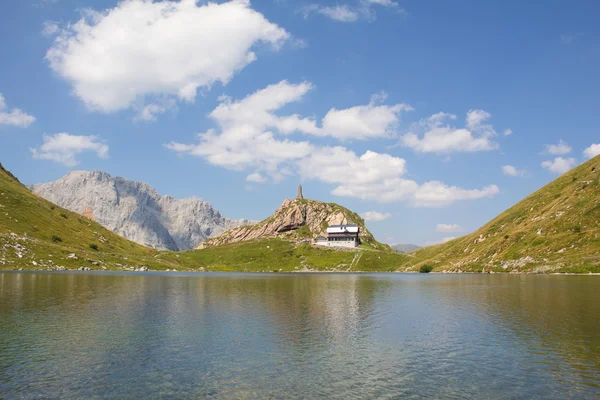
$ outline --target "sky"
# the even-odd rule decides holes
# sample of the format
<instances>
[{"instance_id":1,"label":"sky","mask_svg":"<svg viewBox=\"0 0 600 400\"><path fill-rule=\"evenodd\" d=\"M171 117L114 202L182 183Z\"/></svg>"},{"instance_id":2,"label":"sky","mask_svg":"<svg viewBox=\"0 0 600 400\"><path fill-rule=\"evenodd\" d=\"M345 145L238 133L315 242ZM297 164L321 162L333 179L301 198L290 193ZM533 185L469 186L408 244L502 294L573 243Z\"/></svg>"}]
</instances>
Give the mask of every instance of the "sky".
<instances>
[{"instance_id":1,"label":"sky","mask_svg":"<svg viewBox=\"0 0 600 400\"><path fill-rule=\"evenodd\" d=\"M27 184L55 181L72 170L98 170L153 185L160 193L182 198L194 196L209 201L227 217L260 220L269 216L285 198L294 197L300 183L307 198L335 202L361 214L377 239L386 243L434 244L471 232L540 187L600 152L600 131L597 118L600 102L600 27L597 23L600 7L598 1L492 2L471 1L381 0L294 1L288 0L175 1L125 0L9 0L0 3L0 162Z\"/></svg>"}]
</instances>

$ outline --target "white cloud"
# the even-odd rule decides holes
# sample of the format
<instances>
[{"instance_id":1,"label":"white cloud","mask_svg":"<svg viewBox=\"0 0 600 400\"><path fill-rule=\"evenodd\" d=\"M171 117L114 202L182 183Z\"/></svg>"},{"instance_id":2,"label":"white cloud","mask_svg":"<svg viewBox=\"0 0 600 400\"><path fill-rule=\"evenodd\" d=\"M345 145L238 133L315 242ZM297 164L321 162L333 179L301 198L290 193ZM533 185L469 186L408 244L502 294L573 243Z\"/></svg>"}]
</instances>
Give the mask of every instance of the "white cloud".
<instances>
[{"instance_id":1,"label":"white cloud","mask_svg":"<svg viewBox=\"0 0 600 400\"><path fill-rule=\"evenodd\" d=\"M43 24L42 35L48 37L50 37L56 35L60 30L59 26L56 22L52 21L45 21Z\"/></svg>"},{"instance_id":2,"label":"white cloud","mask_svg":"<svg viewBox=\"0 0 600 400\"><path fill-rule=\"evenodd\" d=\"M462 232L463 228L456 224L437 224L436 227L436 232L452 233L457 232Z\"/></svg>"},{"instance_id":3,"label":"white cloud","mask_svg":"<svg viewBox=\"0 0 600 400\"><path fill-rule=\"evenodd\" d=\"M495 184L482 189L468 190L453 186L449 186L439 181L430 181L420 185L416 182L402 177L406 171L406 163L404 159L385 154L368 151L359 157L353 152L343 147L323 147L312 151L300 164L300 173L303 177L339 185L333 189L332 194L345 197L352 197L384 203L405 200L415 207L443 207L460 200L469 200L487 197L492 197L500 191Z\"/></svg>"},{"instance_id":4,"label":"white cloud","mask_svg":"<svg viewBox=\"0 0 600 400\"><path fill-rule=\"evenodd\" d=\"M466 128L457 128L448 124L444 124L444 121L449 119L453 120L457 119L455 115L444 113L438 113L418 123L413 125L411 132L407 133L402 136L400 144L417 152L441 154L455 152L472 152L493 150L499 146L491 140L497 134L491 125L484 122L492 116L483 110L471 110L466 114ZM421 138L420 132L424 131Z\"/></svg>"},{"instance_id":5,"label":"white cloud","mask_svg":"<svg viewBox=\"0 0 600 400\"><path fill-rule=\"evenodd\" d=\"M570 146L565 142L561 139L558 144L554 145L545 145L545 149L544 154L557 155L564 155L570 153L572 150L571 146Z\"/></svg>"},{"instance_id":6,"label":"white cloud","mask_svg":"<svg viewBox=\"0 0 600 400\"><path fill-rule=\"evenodd\" d=\"M490 185L480 189L465 189L454 186L449 186L439 181L425 182L415 194L414 205L420 207L441 207L449 205L457 201L464 200L472 200L486 198L491 198L500 192L497 185Z\"/></svg>"},{"instance_id":7,"label":"white cloud","mask_svg":"<svg viewBox=\"0 0 600 400\"><path fill-rule=\"evenodd\" d=\"M100 158L104 159L108 157L108 153L109 147L103 143L95 136L85 136L71 135L67 133L59 133L51 136L45 135L43 139L44 143L39 148L30 150L34 159L51 160L70 167L77 165L79 163L76 156L83 152L94 152Z\"/></svg>"},{"instance_id":8,"label":"white cloud","mask_svg":"<svg viewBox=\"0 0 600 400\"><path fill-rule=\"evenodd\" d=\"M457 238L458 237L452 236L448 237L444 237L443 239L435 241L430 241L426 242L427 247L428 246L431 246L441 244L448 242Z\"/></svg>"},{"instance_id":9,"label":"white cloud","mask_svg":"<svg viewBox=\"0 0 600 400\"><path fill-rule=\"evenodd\" d=\"M176 104L175 100L171 99L166 99L161 102L144 105L138 112L134 120L151 121L155 121L158 115L165 113L176 108Z\"/></svg>"},{"instance_id":10,"label":"white cloud","mask_svg":"<svg viewBox=\"0 0 600 400\"><path fill-rule=\"evenodd\" d=\"M549 170L554 173L559 174L563 174L570 170L576 165L576 160L573 158L569 158L557 157L551 161L550 160L542 162L541 166Z\"/></svg>"},{"instance_id":11,"label":"white cloud","mask_svg":"<svg viewBox=\"0 0 600 400\"><path fill-rule=\"evenodd\" d=\"M251 180L269 177L276 181L295 173L302 177L336 185L332 193L339 196L346 196L383 202L407 200L414 206L435 207L448 205L458 200L473 199L493 196L499 189L494 185L481 189L467 190L434 181L419 185L414 181L402 178L406 171L405 159L368 151L358 157L353 151L341 146L332 147L318 146L307 141L296 141L280 137L295 132L311 135L329 135L340 139L387 135L391 133L398 117L394 114L408 107L404 105L391 106L375 105L374 101L384 101L385 95L376 95L368 106L361 106L327 113L336 116L336 124L326 116L319 127L315 118L305 118L297 114L282 116L275 114L279 109L293 102L299 101L312 87L311 83L290 84L286 80L257 91L241 100L235 100L221 95L221 103L209 115L219 127L200 134L198 144L168 143L165 147L180 154L188 154L202 157L211 164L234 170L252 172L247 179ZM346 120L353 120L356 124L347 124Z\"/></svg>"},{"instance_id":12,"label":"white cloud","mask_svg":"<svg viewBox=\"0 0 600 400\"><path fill-rule=\"evenodd\" d=\"M503 136L508 136L513 134L512 128L511 130L510 128L505 130L504 130L503 134L505 135Z\"/></svg>"},{"instance_id":13,"label":"white cloud","mask_svg":"<svg viewBox=\"0 0 600 400\"><path fill-rule=\"evenodd\" d=\"M267 180L267 178L263 176L259 173L256 172L251 174L246 177L246 181L258 183L265 183Z\"/></svg>"},{"instance_id":14,"label":"white cloud","mask_svg":"<svg viewBox=\"0 0 600 400\"><path fill-rule=\"evenodd\" d=\"M308 82L293 84L282 81L257 91L241 100L234 101L226 96L221 96L221 103L208 115L219 125L220 131L210 130L199 135L200 142L196 146L172 142L165 146L171 150L203 157L211 164L239 170L253 168L257 172L261 171L278 180L290 174L291 161L306 157L315 147L307 141L300 142L277 138L275 131L283 135L298 132L311 135L333 136L339 139L353 138L358 139L390 135L398 121L398 113L409 107L404 105L391 106L370 104L366 106L359 106L344 110L331 109L322 121L322 127L318 126L315 118L305 118L297 114L278 116L274 112L289 104L301 100L305 94L314 87Z\"/></svg>"},{"instance_id":15,"label":"white cloud","mask_svg":"<svg viewBox=\"0 0 600 400\"><path fill-rule=\"evenodd\" d=\"M383 221L392 217L392 213L383 213L375 211L368 211L363 213L362 212L361 217L366 221L372 221L376 222Z\"/></svg>"},{"instance_id":16,"label":"white cloud","mask_svg":"<svg viewBox=\"0 0 600 400\"><path fill-rule=\"evenodd\" d=\"M0 92L0 125L7 125L24 128L29 126L34 123L36 119L32 116L28 114L17 108L13 108L12 110L8 110L4 96Z\"/></svg>"},{"instance_id":17,"label":"white cloud","mask_svg":"<svg viewBox=\"0 0 600 400\"><path fill-rule=\"evenodd\" d=\"M358 11L352 9L347 5L338 5L330 7L318 7L317 12L339 22L352 22L357 21L360 15Z\"/></svg>"},{"instance_id":18,"label":"white cloud","mask_svg":"<svg viewBox=\"0 0 600 400\"><path fill-rule=\"evenodd\" d=\"M524 177L527 173L528 172L524 169L517 169L516 167L509 165L505 165L501 167L504 174L504 175L511 176L515 176Z\"/></svg>"},{"instance_id":19,"label":"white cloud","mask_svg":"<svg viewBox=\"0 0 600 400\"><path fill-rule=\"evenodd\" d=\"M385 94L373 95L370 105L363 106L357 106L342 110L338 110L333 108L327 113L322 122L322 127L319 134L332 136L341 139L364 139L378 137L389 137L395 135L399 120L399 114L403 111L412 111L413 109L410 105L404 104L397 104L392 106L382 105L377 105L377 102L383 100L387 97Z\"/></svg>"},{"instance_id":20,"label":"white cloud","mask_svg":"<svg viewBox=\"0 0 600 400\"><path fill-rule=\"evenodd\" d=\"M346 23L355 22L359 20L366 20L371 22L375 20L376 15L373 6L378 6L393 9L400 13L406 13L404 9L400 8L398 3L392 0L360 0L355 5L343 4L337 4L334 6L324 6L316 4L311 4L304 7L301 11L307 19L311 14L315 13L323 15L333 20Z\"/></svg>"},{"instance_id":21,"label":"white cloud","mask_svg":"<svg viewBox=\"0 0 600 400\"><path fill-rule=\"evenodd\" d=\"M82 19L70 25L60 33L47 53L46 57L52 69L72 84L74 94L82 100L89 109L108 113L128 108L136 104L148 102L153 104L156 96L167 96L189 102L194 102L198 88L209 88L218 81L226 85L234 74L256 59L256 55L251 49L258 44L265 43L277 48L290 36L285 30L270 22L261 14L251 9L249 0L233 0L219 4L211 3L197 5L195 0L167 1L126 0L118 3L114 8L100 12L88 10Z\"/></svg>"},{"instance_id":22,"label":"white cloud","mask_svg":"<svg viewBox=\"0 0 600 400\"><path fill-rule=\"evenodd\" d=\"M584 150L584 156L590 159L596 156L600 155L600 143L596 144L593 144Z\"/></svg>"}]
</instances>

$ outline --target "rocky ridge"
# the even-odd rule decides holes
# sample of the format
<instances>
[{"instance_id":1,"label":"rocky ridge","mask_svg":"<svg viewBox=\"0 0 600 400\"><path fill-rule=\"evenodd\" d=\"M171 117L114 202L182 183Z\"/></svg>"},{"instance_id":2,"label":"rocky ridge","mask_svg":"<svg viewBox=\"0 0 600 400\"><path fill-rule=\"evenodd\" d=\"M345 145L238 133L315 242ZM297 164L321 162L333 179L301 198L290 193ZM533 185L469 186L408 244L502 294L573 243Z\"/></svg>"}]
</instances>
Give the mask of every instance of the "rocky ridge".
<instances>
[{"instance_id":1,"label":"rocky ridge","mask_svg":"<svg viewBox=\"0 0 600 400\"><path fill-rule=\"evenodd\" d=\"M253 223L247 219L232 220L223 216L208 202L195 198L177 199L170 196L162 196L149 184L112 176L105 172L95 170L91 172L85 171L73 171L55 182L34 185L30 187L33 192L54 203L69 210L80 214L86 209L91 209L95 220L112 231L132 241L152 248L175 251L192 249L208 238L216 236L231 228Z\"/></svg>"},{"instance_id":2,"label":"rocky ridge","mask_svg":"<svg viewBox=\"0 0 600 400\"><path fill-rule=\"evenodd\" d=\"M286 199L272 216L254 225L237 227L227 231L218 237L212 238L201 244L198 248L204 248L254 240L277 238L281 238L299 242L313 239L320 235L325 235L327 226L336 225L355 224L360 227L360 239L363 244L379 249L390 249L375 240L372 234L366 229L363 219L357 214L335 203L326 203L318 201L300 198Z\"/></svg>"}]
</instances>

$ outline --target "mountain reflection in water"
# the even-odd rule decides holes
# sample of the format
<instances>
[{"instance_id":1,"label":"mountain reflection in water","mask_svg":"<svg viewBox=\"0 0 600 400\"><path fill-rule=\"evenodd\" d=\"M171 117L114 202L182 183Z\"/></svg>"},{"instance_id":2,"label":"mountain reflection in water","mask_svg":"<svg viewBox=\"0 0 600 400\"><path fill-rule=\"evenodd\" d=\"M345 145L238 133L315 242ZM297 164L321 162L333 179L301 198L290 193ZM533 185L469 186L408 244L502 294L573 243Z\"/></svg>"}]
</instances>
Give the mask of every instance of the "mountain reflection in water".
<instances>
[{"instance_id":1,"label":"mountain reflection in water","mask_svg":"<svg viewBox=\"0 0 600 400\"><path fill-rule=\"evenodd\" d=\"M559 276L352 274L202 274L28 273L0 272L0 398L125 398L129 397L214 398L434 398L596 398L600 393L600 277Z\"/></svg>"}]
</instances>

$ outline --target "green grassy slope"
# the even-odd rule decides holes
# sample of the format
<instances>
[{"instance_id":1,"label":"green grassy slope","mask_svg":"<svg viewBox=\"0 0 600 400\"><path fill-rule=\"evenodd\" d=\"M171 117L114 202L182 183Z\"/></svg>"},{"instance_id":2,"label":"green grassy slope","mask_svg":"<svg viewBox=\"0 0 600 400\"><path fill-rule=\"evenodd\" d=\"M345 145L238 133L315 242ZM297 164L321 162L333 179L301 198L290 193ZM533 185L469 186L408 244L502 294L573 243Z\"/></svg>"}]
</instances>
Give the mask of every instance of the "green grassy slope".
<instances>
[{"instance_id":1,"label":"green grassy slope","mask_svg":"<svg viewBox=\"0 0 600 400\"><path fill-rule=\"evenodd\" d=\"M406 262L407 256L391 252L366 249L357 250L335 250L327 248L318 248L306 243L297 244L289 240L278 238L270 238L222 245L174 254L160 254L159 259L171 260L175 256L182 264L213 271L245 271L249 272L294 271L359 271L363 272L374 271L395 271Z\"/></svg>"},{"instance_id":2,"label":"green grassy slope","mask_svg":"<svg viewBox=\"0 0 600 400\"><path fill-rule=\"evenodd\" d=\"M322 248L315 248L307 244L298 245L292 241L275 238L212 247L207 249L177 253L153 250L131 242L104 228L99 224L60 207L34 194L0 165L0 269L18 269L55 270L58 266L73 269L81 268L119 270L130 267L137 268L144 266L154 270L174 269L185 270L238 271L296 271L304 270L341 271L394 271L405 261L402 255L365 249L361 251L339 251ZM77 258L69 258L72 253Z\"/></svg>"},{"instance_id":3,"label":"green grassy slope","mask_svg":"<svg viewBox=\"0 0 600 400\"><path fill-rule=\"evenodd\" d=\"M435 246L424 248L410 254L411 258L400 270L416 270L420 265L427 264L432 265L435 271L447 271L508 272L514 271L537 272L600 272L600 155L560 177L515 205L472 234Z\"/></svg>"},{"instance_id":4,"label":"green grassy slope","mask_svg":"<svg viewBox=\"0 0 600 400\"><path fill-rule=\"evenodd\" d=\"M156 256L160 253L129 241L105 229L101 225L53 204L35 195L0 165L0 269L22 268L27 269L54 269L60 265L70 269L84 267L95 269L119 269L127 266L134 267L146 266L157 269L176 268L176 264L168 260L158 262ZM75 254L75 258L69 258L69 254ZM97 251L89 246L97 247Z\"/></svg>"}]
</instances>

